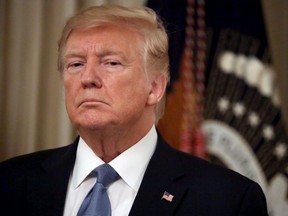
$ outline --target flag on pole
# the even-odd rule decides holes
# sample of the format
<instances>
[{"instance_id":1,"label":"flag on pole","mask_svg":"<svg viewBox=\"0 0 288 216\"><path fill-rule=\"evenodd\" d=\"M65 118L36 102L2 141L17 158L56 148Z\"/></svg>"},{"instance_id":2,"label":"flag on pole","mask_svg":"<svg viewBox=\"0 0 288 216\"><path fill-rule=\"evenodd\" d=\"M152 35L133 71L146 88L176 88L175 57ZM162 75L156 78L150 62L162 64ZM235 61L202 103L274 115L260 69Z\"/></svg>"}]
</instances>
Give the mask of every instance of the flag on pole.
<instances>
[{"instance_id":1,"label":"flag on pole","mask_svg":"<svg viewBox=\"0 0 288 216\"><path fill-rule=\"evenodd\" d=\"M167 23L169 38L169 50L171 69L171 85L168 92L166 113L159 129L174 146L184 151L200 156L203 151L210 161L230 168L258 182L265 192L268 202L269 215L282 216L287 215L288 207L288 137L282 113L276 74L270 54L270 48L267 39L262 10L261 0L205 0L204 10L200 10L203 2L195 0L148 0L147 5L159 13ZM197 44L202 44L196 33L203 19L205 32L203 52L205 57L203 73L197 74L197 61L201 50ZM192 39L186 37L192 34ZM190 57L190 63L186 60Z\"/></svg>"}]
</instances>

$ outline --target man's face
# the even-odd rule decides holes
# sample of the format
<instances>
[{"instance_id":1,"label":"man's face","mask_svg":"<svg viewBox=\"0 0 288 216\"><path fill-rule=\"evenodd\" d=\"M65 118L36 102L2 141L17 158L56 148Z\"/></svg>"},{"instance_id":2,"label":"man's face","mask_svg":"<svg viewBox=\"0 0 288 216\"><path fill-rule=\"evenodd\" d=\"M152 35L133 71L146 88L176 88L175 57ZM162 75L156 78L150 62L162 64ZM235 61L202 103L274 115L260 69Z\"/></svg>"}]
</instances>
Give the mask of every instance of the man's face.
<instances>
[{"instance_id":1,"label":"man's face","mask_svg":"<svg viewBox=\"0 0 288 216\"><path fill-rule=\"evenodd\" d=\"M83 31L78 30L74 30L71 34L67 42L64 54L64 68L63 75L65 91L66 107L69 117L72 123L78 131L96 130L118 126L131 127L147 120L147 116L151 115L152 106L156 103L151 96L153 85L149 80L145 74L143 56L140 52L141 41L139 35L129 29L112 25L96 27L92 29Z\"/></svg>"}]
</instances>

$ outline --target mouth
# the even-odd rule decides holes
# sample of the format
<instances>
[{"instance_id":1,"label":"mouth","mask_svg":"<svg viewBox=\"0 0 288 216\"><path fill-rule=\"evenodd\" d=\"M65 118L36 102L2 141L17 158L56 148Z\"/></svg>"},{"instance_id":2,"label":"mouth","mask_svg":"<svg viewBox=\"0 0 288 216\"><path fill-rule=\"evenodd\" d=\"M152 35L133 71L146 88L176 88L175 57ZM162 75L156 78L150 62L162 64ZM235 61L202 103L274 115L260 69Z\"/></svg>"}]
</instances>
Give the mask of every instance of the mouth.
<instances>
[{"instance_id":1,"label":"mouth","mask_svg":"<svg viewBox=\"0 0 288 216\"><path fill-rule=\"evenodd\" d=\"M81 102L80 102L78 107L83 106L95 106L101 104L106 104L104 101L91 98L86 98L88 99L81 100Z\"/></svg>"}]
</instances>

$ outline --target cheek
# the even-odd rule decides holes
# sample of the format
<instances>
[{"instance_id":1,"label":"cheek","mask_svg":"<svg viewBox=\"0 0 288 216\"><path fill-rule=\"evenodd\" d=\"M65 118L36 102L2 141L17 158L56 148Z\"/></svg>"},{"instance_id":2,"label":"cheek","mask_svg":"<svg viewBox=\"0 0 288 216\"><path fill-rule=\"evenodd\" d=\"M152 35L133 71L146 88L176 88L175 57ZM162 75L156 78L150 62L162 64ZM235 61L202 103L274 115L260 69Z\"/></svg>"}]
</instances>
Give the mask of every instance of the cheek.
<instances>
[{"instance_id":1,"label":"cheek","mask_svg":"<svg viewBox=\"0 0 288 216\"><path fill-rule=\"evenodd\" d=\"M119 85L119 81L118 83L118 87L115 93L122 95L122 97L130 97L130 101L131 100L135 99L135 97L143 97L147 92L147 84L144 80L140 79L139 80L131 78L132 79L129 79Z\"/></svg>"},{"instance_id":2,"label":"cheek","mask_svg":"<svg viewBox=\"0 0 288 216\"><path fill-rule=\"evenodd\" d=\"M121 89L118 89L118 94L121 99L123 105L126 106L127 106L128 103L130 107L134 106L134 108L136 108L135 106L145 107L149 93L149 84L143 79L138 80L138 81L134 79L131 80L123 85Z\"/></svg>"},{"instance_id":3,"label":"cheek","mask_svg":"<svg viewBox=\"0 0 288 216\"><path fill-rule=\"evenodd\" d=\"M67 79L64 83L64 87L65 99L66 103L69 99L69 95L71 94L71 87L67 81Z\"/></svg>"},{"instance_id":4,"label":"cheek","mask_svg":"<svg viewBox=\"0 0 288 216\"><path fill-rule=\"evenodd\" d=\"M64 82L64 89L65 97L66 109L68 110L72 108L74 101L75 100L77 91L75 87L75 83L73 86L74 81L71 79L65 79Z\"/></svg>"}]
</instances>

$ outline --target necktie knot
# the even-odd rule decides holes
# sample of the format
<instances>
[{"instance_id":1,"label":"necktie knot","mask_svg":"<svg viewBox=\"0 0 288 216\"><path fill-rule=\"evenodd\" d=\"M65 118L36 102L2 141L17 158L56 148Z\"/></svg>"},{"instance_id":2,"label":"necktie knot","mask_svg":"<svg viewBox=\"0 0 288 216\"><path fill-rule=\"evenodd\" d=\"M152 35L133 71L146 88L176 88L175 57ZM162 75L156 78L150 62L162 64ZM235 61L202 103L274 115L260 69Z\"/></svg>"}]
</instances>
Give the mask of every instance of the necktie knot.
<instances>
[{"instance_id":1,"label":"necktie knot","mask_svg":"<svg viewBox=\"0 0 288 216\"><path fill-rule=\"evenodd\" d=\"M97 181L94 186L87 195L81 205L79 210L76 216L111 216L111 206L109 198L107 192L107 187L112 183L120 178L120 177L116 171L108 164L104 164L99 166L95 169L92 172L93 175L97 176Z\"/></svg>"},{"instance_id":2,"label":"necktie knot","mask_svg":"<svg viewBox=\"0 0 288 216\"><path fill-rule=\"evenodd\" d=\"M97 177L97 183L99 183L103 184L104 187L107 187L112 183L120 178L120 177L116 171L108 164L104 164L99 166L95 169L93 171Z\"/></svg>"}]
</instances>

